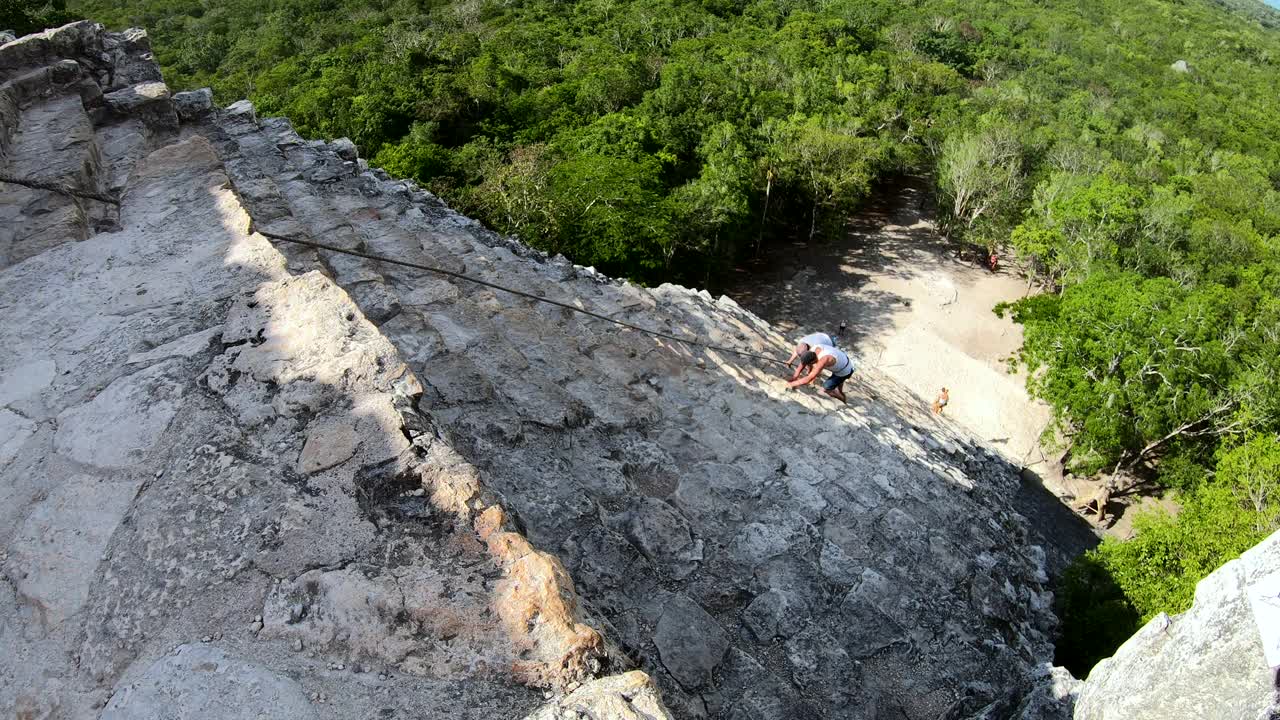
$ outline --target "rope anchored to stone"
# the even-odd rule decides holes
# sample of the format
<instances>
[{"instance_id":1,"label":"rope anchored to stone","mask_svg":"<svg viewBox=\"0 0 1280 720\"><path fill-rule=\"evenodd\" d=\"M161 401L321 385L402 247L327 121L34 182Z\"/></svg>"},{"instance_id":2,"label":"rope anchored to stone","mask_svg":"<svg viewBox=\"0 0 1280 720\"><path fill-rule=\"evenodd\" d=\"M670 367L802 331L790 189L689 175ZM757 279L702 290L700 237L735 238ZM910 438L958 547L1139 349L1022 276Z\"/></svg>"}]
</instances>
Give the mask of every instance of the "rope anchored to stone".
<instances>
[{"instance_id":1,"label":"rope anchored to stone","mask_svg":"<svg viewBox=\"0 0 1280 720\"><path fill-rule=\"evenodd\" d=\"M747 351L725 347L646 328L622 321L566 303L500 285L449 270L348 249L314 241L295 238L259 230L258 234L273 240L291 243L438 274L476 284L565 309L652 336L683 344L734 354L780 365L787 364L778 359ZM120 200L103 194L78 190L64 184L12 177L0 173L0 182L14 184L35 189L41 189L71 196L87 198L118 205Z\"/></svg>"},{"instance_id":2,"label":"rope anchored to stone","mask_svg":"<svg viewBox=\"0 0 1280 720\"><path fill-rule=\"evenodd\" d=\"M18 185L34 189L50 191L70 196L91 199L119 206L121 201L108 195L75 189L65 184L12 177L4 174L0 174L0 182Z\"/></svg>"},{"instance_id":3,"label":"rope anchored to stone","mask_svg":"<svg viewBox=\"0 0 1280 720\"><path fill-rule=\"evenodd\" d=\"M622 321L563 302L496 284L460 273L421 264L338 247L324 243L285 236L256 229L259 234L272 240L281 241L429 272L469 282L568 310L652 336L687 345L734 354L780 365L787 365L783 360L751 352L717 345L649 329Z\"/></svg>"}]
</instances>

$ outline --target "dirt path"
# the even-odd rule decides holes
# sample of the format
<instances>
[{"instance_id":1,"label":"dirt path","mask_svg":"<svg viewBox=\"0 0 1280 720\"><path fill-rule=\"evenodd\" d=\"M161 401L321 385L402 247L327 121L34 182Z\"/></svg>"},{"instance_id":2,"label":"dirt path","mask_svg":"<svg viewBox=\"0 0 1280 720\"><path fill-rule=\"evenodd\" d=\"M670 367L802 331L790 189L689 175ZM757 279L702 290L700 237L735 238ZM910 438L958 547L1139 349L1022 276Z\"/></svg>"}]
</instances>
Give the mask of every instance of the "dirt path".
<instances>
[{"instance_id":1,"label":"dirt path","mask_svg":"<svg viewBox=\"0 0 1280 720\"><path fill-rule=\"evenodd\" d=\"M985 442L1002 451L1008 458L1042 471L1049 462L1039 454L1038 435L1050 419L1049 407L1026 396L1024 375L1008 373L1006 361L1021 346L1021 327L992 313L995 303L1024 297L1026 285L1010 272L991 273L975 264L959 262L933 228L923 184L906 182L886 188L880 197L886 201L860 212L842 242L799 244L779 250L740 270L741 281L727 293L786 332L837 329L842 321L849 325L843 341L859 353L865 363L912 389L926 406L944 385L950 389L951 401L946 412Z\"/></svg>"},{"instance_id":2,"label":"dirt path","mask_svg":"<svg viewBox=\"0 0 1280 720\"><path fill-rule=\"evenodd\" d=\"M925 411L944 385L951 391L946 414L982 442L1029 470L1030 483L1065 501L1092 494L1093 482L1064 476L1057 457L1041 449L1039 437L1050 421L1050 407L1027 396L1024 372L1009 373L1008 361L1022 345L1022 327L991 312L996 303L1020 299L1029 291L1024 281L1006 268L994 274L975 263L957 260L952 246L936 234L928 186L922 179L904 179L883 188L876 200L853 218L841 240L776 246L757 260L740 267L724 292L786 333L798 335L811 331L837 332L842 322L848 324L842 343L858 352L865 367L873 367L910 390ZM1107 531L1119 535L1129 534L1128 519L1123 517ZM1030 503L1039 513L1054 503Z\"/></svg>"}]
</instances>

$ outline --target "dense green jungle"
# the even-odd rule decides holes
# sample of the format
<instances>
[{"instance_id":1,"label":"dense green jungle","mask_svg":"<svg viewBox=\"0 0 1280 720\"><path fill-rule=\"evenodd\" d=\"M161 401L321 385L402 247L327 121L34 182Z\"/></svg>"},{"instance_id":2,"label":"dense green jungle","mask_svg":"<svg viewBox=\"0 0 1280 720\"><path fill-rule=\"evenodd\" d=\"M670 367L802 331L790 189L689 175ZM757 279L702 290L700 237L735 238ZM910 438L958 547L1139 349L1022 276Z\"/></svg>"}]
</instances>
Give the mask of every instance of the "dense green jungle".
<instances>
[{"instance_id":1,"label":"dense green jungle","mask_svg":"<svg viewBox=\"0 0 1280 720\"><path fill-rule=\"evenodd\" d=\"M1043 292L999 309L1023 324L1030 391L1051 404L1071 470L1116 478L1120 491L1170 492L1181 510L1139 517L1134 540L1107 540L1077 561L1059 583L1059 661L1081 676L1152 615L1187 609L1197 580L1280 526L1280 15L1255 0L193 0L79 0L68 5L2 1L0 23L23 32L73 16L148 29L169 83L179 89L210 85L222 104L249 96L264 115L285 114L306 137L351 137L372 163L429 187L460 210L542 249L642 282L678 281L712 287L732 264L771 243L834 238L883 181L908 172L934 179L941 231L957 242L994 247Z\"/></svg>"}]
</instances>

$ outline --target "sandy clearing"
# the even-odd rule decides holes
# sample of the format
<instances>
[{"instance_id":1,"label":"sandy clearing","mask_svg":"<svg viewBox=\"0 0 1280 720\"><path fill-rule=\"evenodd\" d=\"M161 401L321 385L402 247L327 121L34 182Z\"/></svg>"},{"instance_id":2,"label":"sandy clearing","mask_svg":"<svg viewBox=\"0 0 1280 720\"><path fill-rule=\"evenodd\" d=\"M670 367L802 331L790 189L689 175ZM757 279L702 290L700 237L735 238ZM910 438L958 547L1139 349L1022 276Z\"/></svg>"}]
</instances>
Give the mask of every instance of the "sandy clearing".
<instances>
[{"instance_id":1,"label":"sandy clearing","mask_svg":"<svg viewBox=\"0 0 1280 720\"><path fill-rule=\"evenodd\" d=\"M786 332L797 336L812 331L836 332L842 321L848 324L841 343L857 352L863 362L912 392L909 401L925 411L943 386L951 390L946 415L977 441L998 451L1013 462L1027 467L1051 493L1067 503L1092 495L1096 482L1064 475L1057 453L1043 447L1039 438L1052 419L1049 406L1027 395L1025 371L1010 373L1008 360L1022 347L1022 327L992 312L997 303L1020 299L1028 293L1026 282L1005 267L994 273L976 263L957 258L953 246L937 235L924 181L907 180L884 189L880 201L872 204L851 221L846 236L836 241L818 241L779 247L744 267L724 292ZM1138 498L1117 498L1111 509L1122 515L1105 529L1108 535L1131 536L1132 513L1123 511Z\"/></svg>"}]
</instances>

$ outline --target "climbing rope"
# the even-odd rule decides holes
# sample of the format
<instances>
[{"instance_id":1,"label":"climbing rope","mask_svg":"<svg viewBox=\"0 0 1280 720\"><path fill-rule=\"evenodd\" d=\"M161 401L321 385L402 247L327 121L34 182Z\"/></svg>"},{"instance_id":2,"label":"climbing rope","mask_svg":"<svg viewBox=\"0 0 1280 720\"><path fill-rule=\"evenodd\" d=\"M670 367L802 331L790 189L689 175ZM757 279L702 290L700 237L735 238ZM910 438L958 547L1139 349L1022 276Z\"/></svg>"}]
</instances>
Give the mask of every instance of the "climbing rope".
<instances>
[{"instance_id":1,"label":"climbing rope","mask_svg":"<svg viewBox=\"0 0 1280 720\"><path fill-rule=\"evenodd\" d=\"M92 199L120 206L120 200L104 194L79 190L63 184L27 179L21 179L0 173L0 182L24 186L30 188L50 191L70 196Z\"/></svg>"},{"instance_id":2,"label":"climbing rope","mask_svg":"<svg viewBox=\"0 0 1280 720\"><path fill-rule=\"evenodd\" d=\"M787 364L776 358L741 350L717 345L649 329L542 296L510 288L463 274L435 267L338 247L324 243L296 238L258 230L260 235L273 240L291 243L438 274L502 291L539 302L555 306L652 336L687 345L734 354L780 365ZM15 184L35 189L42 189L71 196L88 198L118 205L120 200L105 195L78 190L62 184L17 178L0 173L0 182Z\"/></svg>"},{"instance_id":3,"label":"climbing rope","mask_svg":"<svg viewBox=\"0 0 1280 720\"><path fill-rule=\"evenodd\" d=\"M518 290L445 269L334 246L324 243L285 236L257 229L257 233L272 240L281 241L429 272L469 282L561 308L656 337L679 343L738 355L780 365L787 365L783 360L747 351L717 345L649 329L555 300L531 293Z\"/></svg>"}]
</instances>

